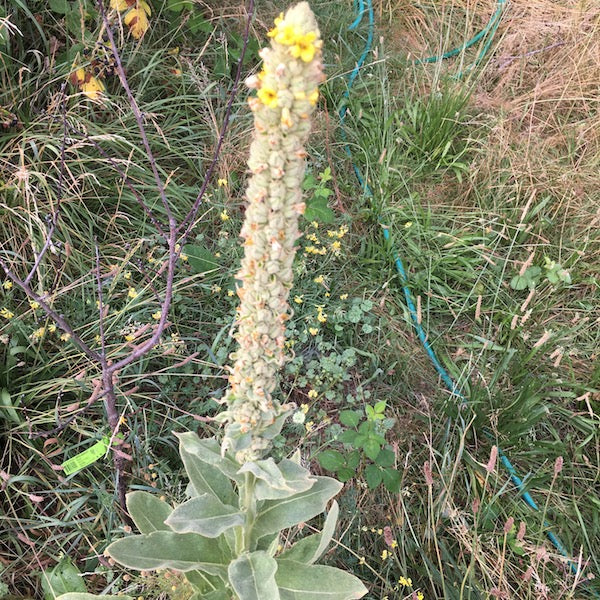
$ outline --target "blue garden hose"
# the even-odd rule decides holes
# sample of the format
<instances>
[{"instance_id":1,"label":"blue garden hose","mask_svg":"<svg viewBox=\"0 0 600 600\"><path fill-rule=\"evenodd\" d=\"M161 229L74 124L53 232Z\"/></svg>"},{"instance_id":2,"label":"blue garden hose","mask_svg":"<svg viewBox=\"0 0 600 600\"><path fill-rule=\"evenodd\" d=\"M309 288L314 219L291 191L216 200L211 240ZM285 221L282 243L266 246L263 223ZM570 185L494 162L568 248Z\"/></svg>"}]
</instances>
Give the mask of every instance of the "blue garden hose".
<instances>
[{"instance_id":1,"label":"blue garden hose","mask_svg":"<svg viewBox=\"0 0 600 600\"><path fill-rule=\"evenodd\" d=\"M403 290L405 300L413 325L422 345L435 369L450 392L458 398L463 405L468 403L468 399L460 390L456 383L438 359L419 320L403 262L399 255L391 245L389 227L382 224L383 237L392 249L393 257ZM417 64L432 63L455 56L472 46L489 35L474 64L479 63L489 49L501 19L506 0L498 0L497 9L484 29L462 45L439 56L432 56L415 61ZM355 30L361 22L366 11L368 18L368 30L364 48L354 68L350 73L347 80L347 88L342 97L349 99L351 88L371 49L374 32L374 16L372 0L354 0L354 8L357 13L357 17L348 29ZM523 501L533 510L539 512L539 507L527 490L523 481L502 449L498 447L499 458ZM579 570L577 563L572 559L560 539L550 529L550 524L545 521L546 535L558 552L567 559L571 572L577 574ZM367 197L373 197L372 191L354 160L343 129L342 130L345 152L351 160L353 169L361 188ZM340 123L344 125L348 103L344 103L339 111ZM484 430L485 435L491 440L495 441L490 431ZM595 597L600 598L600 595L592 591Z\"/></svg>"}]
</instances>

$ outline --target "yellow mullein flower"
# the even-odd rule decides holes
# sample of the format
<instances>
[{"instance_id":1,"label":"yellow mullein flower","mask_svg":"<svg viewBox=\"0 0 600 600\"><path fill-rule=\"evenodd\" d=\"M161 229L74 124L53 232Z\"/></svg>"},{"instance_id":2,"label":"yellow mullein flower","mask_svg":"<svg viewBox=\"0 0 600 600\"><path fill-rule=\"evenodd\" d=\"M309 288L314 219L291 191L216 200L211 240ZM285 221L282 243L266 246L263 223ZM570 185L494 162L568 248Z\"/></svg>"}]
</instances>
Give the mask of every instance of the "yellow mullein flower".
<instances>
[{"instance_id":1,"label":"yellow mullein flower","mask_svg":"<svg viewBox=\"0 0 600 600\"><path fill-rule=\"evenodd\" d=\"M315 41L317 36L315 32L309 32L304 35L296 38L290 50L293 57L298 58L305 62L309 62L313 60L316 52L316 47L313 42Z\"/></svg>"},{"instance_id":2,"label":"yellow mullein flower","mask_svg":"<svg viewBox=\"0 0 600 600\"><path fill-rule=\"evenodd\" d=\"M259 99L263 104L269 108L276 108L278 104L277 92L271 88L263 87L257 91L257 95Z\"/></svg>"},{"instance_id":3,"label":"yellow mullein flower","mask_svg":"<svg viewBox=\"0 0 600 600\"><path fill-rule=\"evenodd\" d=\"M5 307L3 307L0 311L0 316L8 320L14 318L14 313Z\"/></svg>"},{"instance_id":4,"label":"yellow mullein flower","mask_svg":"<svg viewBox=\"0 0 600 600\"><path fill-rule=\"evenodd\" d=\"M310 104L314 106L317 102L319 97L319 93L318 89L316 89L312 92L311 92L308 98Z\"/></svg>"}]
</instances>

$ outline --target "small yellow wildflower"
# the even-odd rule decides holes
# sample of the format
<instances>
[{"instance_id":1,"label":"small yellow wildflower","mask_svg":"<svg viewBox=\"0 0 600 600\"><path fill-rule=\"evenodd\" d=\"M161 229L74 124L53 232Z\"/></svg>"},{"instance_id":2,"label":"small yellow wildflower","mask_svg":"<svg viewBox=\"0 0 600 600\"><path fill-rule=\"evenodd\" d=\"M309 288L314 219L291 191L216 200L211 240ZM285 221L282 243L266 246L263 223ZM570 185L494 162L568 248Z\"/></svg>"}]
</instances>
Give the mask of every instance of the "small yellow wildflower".
<instances>
[{"instance_id":1,"label":"small yellow wildflower","mask_svg":"<svg viewBox=\"0 0 600 600\"><path fill-rule=\"evenodd\" d=\"M319 331L318 328L312 327L308 330L312 336L316 336L317 335Z\"/></svg>"},{"instance_id":2,"label":"small yellow wildflower","mask_svg":"<svg viewBox=\"0 0 600 600\"><path fill-rule=\"evenodd\" d=\"M53 323L48 326L48 330L50 333L54 333L58 327Z\"/></svg>"},{"instance_id":3,"label":"small yellow wildflower","mask_svg":"<svg viewBox=\"0 0 600 600\"><path fill-rule=\"evenodd\" d=\"M44 336L46 332L46 328L44 327L40 327L32 333L30 337L33 341L37 341L41 340Z\"/></svg>"},{"instance_id":4,"label":"small yellow wildflower","mask_svg":"<svg viewBox=\"0 0 600 600\"><path fill-rule=\"evenodd\" d=\"M312 431L314 427L314 422L312 421L308 421L310 422L305 423L305 428L307 432L311 432Z\"/></svg>"},{"instance_id":5,"label":"small yellow wildflower","mask_svg":"<svg viewBox=\"0 0 600 600\"><path fill-rule=\"evenodd\" d=\"M223 222L225 222L230 219L227 209L225 209L220 213L220 217Z\"/></svg>"},{"instance_id":6,"label":"small yellow wildflower","mask_svg":"<svg viewBox=\"0 0 600 600\"><path fill-rule=\"evenodd\" d=\"M131 272L129 271L125 271L123 274L123 278L126 280L130 280L131 278Z\"/></svg>"},{"instance_id":7,"label":"small yellow wildflower","mask_svg":"<svg viewBox=\"0 0 600 600\"><path fill-rule=\"evenodd\" d=\"M123 415L121 415L118 422L119 425L126 425L127 423L126 417Z\"/></svg>"},{"instance_id":8,"label":"small yellow wildflower","mask_svg":"<svg viewBox=\"0 0 600 600\"><path fill-rule=\"evenodd\" d=\"M308 392L308 396L310 399L314 399L318 397L318 393L316 390L312 389Z\"/></svg>"},{"instance_id":9,"label":"small yellow wildflower","mask_svg":"<svg viewBox=\"0 0 600 600\"><path fill-rule=\"evenodd\" d=\"M219 187L223 187L228 185L228 183L227 179L223 178L219 178L217 182L217 183Z\"/></svg>"},{"instance_id":10,"label":"small yellow wildflower","mask_svg":"<svg viewBox=\"0 0 600 600\"><path fill-rule=\"evenodd\" d=\"M3 282L3 288L8 291L12 289L13 285L12 281L8 280L7 280Z\"/></svg>"},{"instance_id":11,"label":"small yellow wildflower","mask_svg":"<svg viewBox=\"0 0 600 600\"><path fill-rule=\"evenodd\" d=\"M211 292L213 293L217 293L221 292L222 289L220 285L214 284L211 288Z\"/></svg>"},{"instance_id":12,"label":"small yellow wildflower","mask_svg":"<svg viewBox=\"0 0 600 600\"><path fill-rule=\"evenodd\" d=\"M125 335L125 339L127 342L131 342L135 340L135 335L132 333L128 333L130 334Z\"/></svg>"},{"instance_id":13,"label":"small yellow wildflower","mask_svg":"<svg viewBox=\"0 0 600 600\"><path fill-rule=\"evenodd\" d=\"M229 289L227 293L228 298L229 297L233 297L235 294L234 290L230 289Z\"/></svg>"},{"instance_id":14,"label":"small yellow wildflower","mask_svg":"<svg viewBox=\"0 0 600 600\"><path fill-rule=\"evenodd\" d=\"M184 253L181 253L180 256L180 260L183 262L187 262L188 260L188 255Z\"/></svg>"},{"instance_id":15,"label":"small yellow wildflower","mask_svg":"<svg viewBox=\"0 0 600 600\"><path fill-rule=\"evenodd\" d=\"M138 293L134 288L130 287L128 291L128 297L132 299L134 299L138 297Z\"/></svg>"},{"instance_id":16,"label":"small yellow wildflower","mask_svg":"<svg viewBox=\"0 0 600 600\"><path fill-rule=\"evenodd\" d=\"M346 293L340 295L340 300L346 300L348 298L348 294Z\"/></svg>"},{"instance_id":17,"label":"small yellow wildflower","mask_svg":"<svg viewBox=\"0 0 600 600\"><path fill-rule=\"evenodd\" d=\"M398 581L398 584L404 587L412 587L412 580L403 576L401 576Z\"/></svg>"},{"instance_id":18,"label":"small yellow wildflower","mask_svg":"<svg viewBox=\"0 0 600 600\"><path fill-rule=\"evenodd\" d=\"M277 92L271 88L263 87L258 90L257 96L262 103L269 108L277 108L278 104Z\"/></svg>"},{"instance_id":19,"label":"small yellow wildflower","mask_svg":"<svg viewBox=\"0 0 600 600\"><path fill-rule=\"evenodd\" d=\"M324 307L322 306L318 306L317 309L317 320L321 323L325 323L327 320L327 315L324 311Z\"/></svg>"},{"instance_id":20,"label":"small yellow wildflower","mask_svg":"<svg viewBox=\"0 0 600 600\"><path fill-rule=\"evenodd\" d=\"M417 600L424 600L424 595L421 591L417 592Z\"/></svg>"},{"instance_id":21,"label":"small yellow wildflower","mask_svg":"<svg viewBox=\"0 0 600 600\"><path fill-rule=\"evenodd\" d=\"M299 295L296 295L294 298L294 302L297 304L302 304L304 300L303 301L303 296Z\"/></svg>"},{"instance_id":22,"label":"small yellow wildflower","mask_svg":"<svg viewBox=\"0 0 600 600\"><path fill-rule=\"evenodd\" d=\"M340 253L341 247L341 243L339 240L335 240L337 241L332 242L330 247L331 247L332 252L337 255L341 254Z\"/></svg>"},{"instance_id":23,"label":"small yellow wildflower","mask_svg":"<svg viewBox=\"0 0 600 600\"><path fill-rule=\"evenodd\" d=\"M323 275L319 275L313 279L314 283L320 284L324 284L325 279Z\"/></svg>"},{"instance_id":24,"label":"small yellow wildflower","mask_svg":"<svg viewBox=\"0 0 600 600\"><path fill-rule=\"evenodd\" d=\"M161 311L156 311L151 315L154 320L160 320L161 316Z\"/></svg>"},{"instance_id":25,"label":"small yellow wildflower","mask_svg":"<svg viewBox=\"0 0 600 600\"><path fill-rule=\"evenodd\" d=\"M60 340L66 342L70 340L71 336L69 333L64 333L60 335Z\"/></svg>"},{"instance_id":26,"label":"small yellow wildflower","mask_svg":"<svg viewBox=\"0 0 600 600\"><path fill-rule=\"evenodd\" d=\"M380 555L382 560L386 560L387 559L393 555L386 549L384 549Z\"/></svg>"},{"instance_id":27,"label":"small yellow wildflower","mask_svg":"<svg viewBox=\"0 0 600 600\"><path fill-rule=\"evenodd\" d=\"M311 226L316 229L320 228L319 227L319 223L316 221L311 221Z\"/></svg>"},{"instance_id":28,"label":"small yellow wildflower","mask_svg":"<svg viewBox=\"0 0 600 600\"><path fill-rule=\"evenodd\" d=\"M320 243L318 238L316 234L312 233L310 233L305 235L305 238L315 243Z\"/></svg>"},{"instance_id":29,"label":"small yellow wildflower","mask_svg":"<svg viewBox=\"0 0 600 600\"><path fill-rule=\"evenodd\" d=\"M319 93L318 89L313 90L308 97L310 104L314 106L317 102L319 97Z\"/></svg>"},{"instance_id":30,"label":"small yellow wildflower","mask_svg":"<svg viewBox=\"0 0 600 600\"><path fill-rule=\"evenodd\" d=\"M303 413L306 414L308 413L309 408L308 404L304 403L300 405L300 407Z\"/></svg>"},{"instance_id":31,"label":"small yellow wildflower","mask_svg":"<svg viewBox=\"0 0 600 600\"><path fill-rule=\"evenodd\" d=\"M14 313L5 307L3 307L0 311L0 316L8 320L12 319L14 317Z\"/></svg>"},{"instance_id":32,"label":"small yellow wildflower","mask_svg":"<svg viewBox=\"0 0 600 600\"><path fill-rule=\"evenodd\" d=\"M316 47L314 43L317 37L315 32L309 32L304 35L296 38L290 50L293 57L298 58L307 63L313 60L316 52ZM317 99L318 97L318 91L317 93Z\"/></svg>"},{"instance_id":33,"label":"small yellow wildflower","mask_svg":"<svg viewBox=\"0 0 600 600\"><path fill-rule=\"evenodd\" d=\"M362 565L366 564L366 560L365 557L360 557L359 560L359 564Z\"/></svg>"},{"instance_id":34,"label":"small yellow wildflower","mask_svg":"<svg viewBox=\"0 0 600 600\"><path fill-rule=\"evenodd\" d=\"M29 301L29 306L30 304L31 309L36 310L40 308L40 304L36 301Z\"/></svg>"},{"instance_id":35,"label":"small yellow wildflower","mask_svg":"<svg viewBox=\"0 0 600 600\"><path fill-rule=\"evenodd\" d=\"M405 223L404 227L407 229L411 227L412 227L413 223L412 221L409 221Z\"/></svg>"}]
</instances>

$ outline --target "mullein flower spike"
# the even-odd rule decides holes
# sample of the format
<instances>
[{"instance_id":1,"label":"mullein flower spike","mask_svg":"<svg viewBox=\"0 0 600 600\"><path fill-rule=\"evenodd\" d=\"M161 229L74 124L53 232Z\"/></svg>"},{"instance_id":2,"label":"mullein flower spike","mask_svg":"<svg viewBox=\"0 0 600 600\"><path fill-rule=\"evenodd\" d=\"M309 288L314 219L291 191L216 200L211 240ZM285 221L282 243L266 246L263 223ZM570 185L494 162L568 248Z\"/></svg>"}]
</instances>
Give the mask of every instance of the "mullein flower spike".
<instances>
[{"instance_id":1,"label":"mullein flower spike","mask_svg":"<svg viewBox=\"0 0 600 600\"><path fill-rule=\"evenodd\" d=\"M223 450L232 449L240 463L261 458L294 406L279 403L273 396L279 371L285 362L285 327L290 315L288 297L293 281L292 265L295 253L295 242L299 238L298 219L304 210L301 187L305 168L305 145L310 129L310 117L318 98L318 85L324 78L321 57L322 42L314 16L307 3L302 2L278 17L270 34L271 46L260 51L264 64L263 71L245 81L249 87L257 90L256 96L249 99L249 105L254 114L254 134L248 164L251 173L246 194L248 204L241 233L245 252L237 279L242 282L237 292L240 299L235 337L239 347L231 356L234 365L230 369L229 388L223 401L228 407L218 418L226 423Z\"/></svg>"}]
</instances>

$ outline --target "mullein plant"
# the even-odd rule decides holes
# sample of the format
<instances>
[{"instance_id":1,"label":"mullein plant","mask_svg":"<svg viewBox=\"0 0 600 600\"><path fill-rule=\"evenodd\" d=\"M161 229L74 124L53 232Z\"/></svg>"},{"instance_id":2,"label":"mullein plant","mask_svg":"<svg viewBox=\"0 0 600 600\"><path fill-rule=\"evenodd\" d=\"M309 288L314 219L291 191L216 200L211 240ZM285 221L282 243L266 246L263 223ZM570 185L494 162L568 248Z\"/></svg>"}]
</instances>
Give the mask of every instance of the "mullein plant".
<instances>
[{"instance_id":1,"label":"mullein plant","mask_svg":"<svg viewBox=\"0 0 600 600\"><path fill-rule=\"evenodd\" d=\"M332 540L339 511L336 501L332 501L320 532L309 535L284 548L281 531L302 524L322 512L343 486L333 478L314 476L301 464L299 454L277 462L267 456L271 442L294 407L279 402L274 396L278 374L285 361L285 325L290 313L287 297L292 286L295 243L299 236L298 219L304 209L301 191L306 155L304 147L310 128L310 117L318 98L318 85L323 79L320 32L308 4L303 1L279 16L269 34L271 45L261 51L264 69L246 82L257 94L248 100L254 115L255 132L248 163L251 174L247 191L248 206L241 234L246 251L241 266L236 340L239 346L232 356L228 390L222 402L227 406L217 419L225 424L224 439L202 438L192 432L178 434L181 455L189 480L186 501L175 507L147 492L135 491L127 496L128 510L140 533L110 543L105 553L123 566L142 571L169 569L183 572L194 589L192 600L346 600L362 598L368 591L356 577L335 567L315 565ZM72 592L59 597L63 600L85 600L96 596Z\"/></svg>"}]
</instances>

